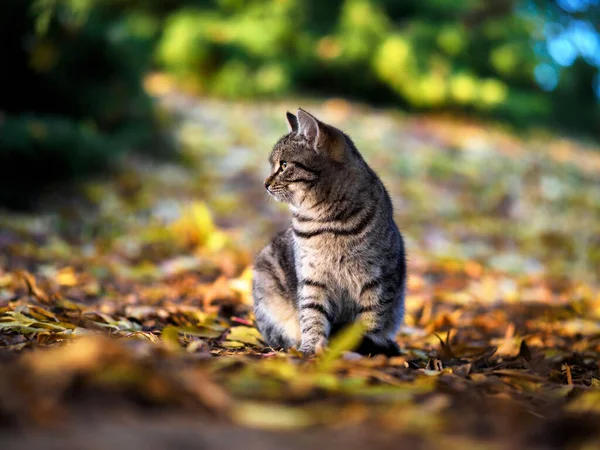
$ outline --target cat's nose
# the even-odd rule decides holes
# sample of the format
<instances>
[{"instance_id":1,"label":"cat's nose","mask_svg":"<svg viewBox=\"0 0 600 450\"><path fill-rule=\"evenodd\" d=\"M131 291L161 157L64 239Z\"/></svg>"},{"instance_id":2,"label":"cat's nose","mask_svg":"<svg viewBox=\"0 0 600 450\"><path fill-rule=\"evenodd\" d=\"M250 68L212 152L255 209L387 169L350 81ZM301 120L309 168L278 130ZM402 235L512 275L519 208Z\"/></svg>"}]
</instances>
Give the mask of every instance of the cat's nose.
<instances>
[{"instance_id":1,"label":"cat's nose","mask_svg":"<svg viewBox=\"0 0 600 450\"><path fill-rule=\"evenodd\" d=\"M269 178L266 178L264 184L265 187L268 191L271 184L271 182Z\"/></svg>"}]
</instances>

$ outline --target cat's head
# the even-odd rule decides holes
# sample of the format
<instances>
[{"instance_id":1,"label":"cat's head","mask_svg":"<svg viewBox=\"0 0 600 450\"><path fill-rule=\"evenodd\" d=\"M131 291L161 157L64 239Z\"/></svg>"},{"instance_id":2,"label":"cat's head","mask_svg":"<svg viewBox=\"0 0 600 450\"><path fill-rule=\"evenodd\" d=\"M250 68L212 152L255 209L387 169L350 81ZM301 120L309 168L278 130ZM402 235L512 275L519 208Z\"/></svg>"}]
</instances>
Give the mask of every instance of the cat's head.
<instances>
[{"instance_id":1,"label":"cat's head","mask_svg":"<svg viewBox=\"0 0 600 450\"><path fill-rule=\"evenodd\" d=\"M332 187L343 178L344 174L360 157L349 138L336 128L322 122L304 110L299 109L296 116L288 112L286 116L289 133L281 138L274 147L269 158L271 169L270 175L265 179L265 186L268 192L278 200L289 204L297 208L308 207L324 199L325 194L332 191Z\"/></svg>"}]
</instances>

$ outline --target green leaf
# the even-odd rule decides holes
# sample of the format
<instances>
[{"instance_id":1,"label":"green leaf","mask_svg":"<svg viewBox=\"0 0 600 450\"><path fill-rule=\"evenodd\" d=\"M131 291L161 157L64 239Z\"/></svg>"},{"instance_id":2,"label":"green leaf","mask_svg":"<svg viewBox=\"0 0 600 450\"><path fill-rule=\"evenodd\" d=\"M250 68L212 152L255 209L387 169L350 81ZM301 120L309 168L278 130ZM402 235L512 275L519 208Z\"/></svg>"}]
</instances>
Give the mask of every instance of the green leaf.
<instances>
[{"instance_id":1,"label":"green leaf","mask_svg":"<svg viewBox=\"0 0 600 450\"><path fill-rule=\"evenodd\" d=\"M600 413L600 391L596 390L592 390L584 393L566 406L567 411L573 412L577 412L584 413L582 412L593 413Z\"/></svg>"},{"instance_id":2,"label":"green leaf","mask_svg":"<svg viewBox=\"0 0 600 450\"><path fill-rule=\"evenodd\" d=\"M331 369L335 361L341 358L342 354L347 351L350 351L356 348L362 339L363 335L365 331L365 327L362 322L356 321L339 332L331 341L328 348L323 355L318 365L319 370L327 371Z\"/></svg>"},{"instance_id":3,"label":"green leaf","mask_svg":"<svg viewBox=\"0 0 600 450\"><path fill-rule=\"evenodd\" d=\"M161 337L162 340L168 348L175 350L181 349L181 346L179 342L179 331L177 327L171 326L167 326L162 330Z\"/></svg>"}]
</instances>

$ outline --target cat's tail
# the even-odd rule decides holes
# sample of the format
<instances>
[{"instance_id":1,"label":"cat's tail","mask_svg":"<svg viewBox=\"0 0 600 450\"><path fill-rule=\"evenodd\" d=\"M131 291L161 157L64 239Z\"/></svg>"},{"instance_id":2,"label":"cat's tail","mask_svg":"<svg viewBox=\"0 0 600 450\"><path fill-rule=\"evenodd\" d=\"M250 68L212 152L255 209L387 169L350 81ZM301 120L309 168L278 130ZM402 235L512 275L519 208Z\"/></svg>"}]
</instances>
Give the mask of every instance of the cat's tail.
<instances>
[{"instance_id":1,"label":"cat's tail","mask_svg":"<svg viewBox=\"0 0 600 450\"><path fill-rule=\"evenodd\" d=\"M400 356L401 354L398 344L392 340L384 340L386 341L375 340L368 336L364 336L360 344L354 351L363 355L370 355L372 356L380 354L390 357L396 356Z\"/></svg>"}]
</instances>

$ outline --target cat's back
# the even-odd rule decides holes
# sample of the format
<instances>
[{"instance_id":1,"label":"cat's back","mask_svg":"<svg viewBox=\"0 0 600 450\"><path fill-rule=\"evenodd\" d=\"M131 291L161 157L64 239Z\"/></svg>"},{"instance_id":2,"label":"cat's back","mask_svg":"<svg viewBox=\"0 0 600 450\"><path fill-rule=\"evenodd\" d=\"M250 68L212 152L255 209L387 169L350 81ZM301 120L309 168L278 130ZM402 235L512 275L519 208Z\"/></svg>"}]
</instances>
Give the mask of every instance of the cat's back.
<instances>
[{"instance_id":1,"label":"cat's back","mask_svg":"<svg viewBox=\"0 0 600 450\"><path fill-rule=\"evenodd\" d=\"M296 292L298 281L295 266L295 260L292 229L289 228L277 234L267 246L263 248L256 258L255 265L255 269L259 272L265 272L276 281L276 287L281 293L292 294Z\"/></svg>"}]
</instances>

